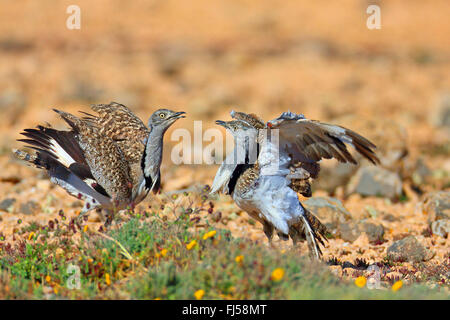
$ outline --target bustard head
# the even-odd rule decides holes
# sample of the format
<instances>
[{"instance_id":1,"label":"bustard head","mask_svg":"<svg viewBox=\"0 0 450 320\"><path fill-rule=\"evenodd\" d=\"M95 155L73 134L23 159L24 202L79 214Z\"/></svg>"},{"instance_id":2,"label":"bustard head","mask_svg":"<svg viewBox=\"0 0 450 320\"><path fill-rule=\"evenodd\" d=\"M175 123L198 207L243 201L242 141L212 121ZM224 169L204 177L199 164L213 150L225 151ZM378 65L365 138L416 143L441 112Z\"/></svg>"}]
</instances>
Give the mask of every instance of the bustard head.
<instances>
[{"instance_id":1,"label":"bustard head","mask_svg":"<svg viewBox=\"0 0 450 320\"><path fill-rule=\"evenodd\" d=\"M216 120L216 124L222 126L228 130L234 135L241 131L255 130L255 129L252 125L245 121L241 120L224 121L220 120Z\"/></svg>"},{"instance_id":2,"label":"bustard head","mask_svg":"<svg viewBox=\"0 0 450 320\"><path fill-rule=\"evenodd\" d=\"M164 131L168 129L175 121L181 118L185 118L184 114L186 113L184 112L176 112L171 110L165 109L158 109L160 110L155 111L150 118L148 123L148 127L152 129L155 128L161 129Z\"/></svg>"},{"instance_id":3,"label":"bustard head","mask_svg":"<svg viewBox=\"0 0 450 320\"><path fill-rule=\"evenodd\" d=\"M242 120L238 120L226 121L217 120L216 124L220 125L226 128L232 135L234 139L235 144L234 153L234 160L236 164L253 163L255 162L257 157L258 151L258 147L257 140L258 130L254 126L247 122Z\"/></svg>"}]
</instances>

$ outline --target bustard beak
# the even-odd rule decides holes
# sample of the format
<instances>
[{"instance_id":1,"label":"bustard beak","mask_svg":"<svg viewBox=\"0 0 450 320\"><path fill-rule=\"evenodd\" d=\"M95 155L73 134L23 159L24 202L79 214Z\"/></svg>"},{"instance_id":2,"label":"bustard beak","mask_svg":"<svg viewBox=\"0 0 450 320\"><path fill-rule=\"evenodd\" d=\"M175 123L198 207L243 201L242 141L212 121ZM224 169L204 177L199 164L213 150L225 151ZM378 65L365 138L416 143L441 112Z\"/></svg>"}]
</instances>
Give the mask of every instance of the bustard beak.
<instances>
[{"instance_id":1,"label":"bustard beak","mask_svg":"<svg viewBox=\"0 0 450 320\"><path fill-rule=\"evenodd\" d=\"M170 115L170 119L176 119L185 118L185 116L186 112L178 112L174 113L171 117Z\"/></svg>"},{"instance_id":2,"label":"bustard beak","mask_svg":"<svg viewBox=\"0 0 450 320\"><path fill-rule=\"evenodd\" d=\"M224 127L227 128L227 122L220 120L216 120L215 122L216 124Z\"/></svg>"}]
</instances>

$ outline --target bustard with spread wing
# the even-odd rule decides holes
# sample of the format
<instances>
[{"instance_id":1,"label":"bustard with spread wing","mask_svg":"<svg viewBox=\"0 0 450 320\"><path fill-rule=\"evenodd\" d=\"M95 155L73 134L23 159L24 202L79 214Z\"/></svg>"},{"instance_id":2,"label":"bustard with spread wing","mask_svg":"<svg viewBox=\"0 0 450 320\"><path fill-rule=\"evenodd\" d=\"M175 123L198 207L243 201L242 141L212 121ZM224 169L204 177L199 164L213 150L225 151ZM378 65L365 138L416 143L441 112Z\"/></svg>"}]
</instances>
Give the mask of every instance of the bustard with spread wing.
<instances>
[{"instance_id":1,"label":"bustard with spread wing","mask_svg":"<svg viewBox=\"0 0 450 320\"><path fill-rule=\"evenodd\" d=\"M153 113L148 122L148 127L128 108L121 104L113 102L109 104L99 104L90 106L97 115L83 112L84 117L78 117L66 112L55 110L70 127L69 131L57 130L47 126L39 126L35 129L26 129L21 133L27 138L18 140L24 142L37 153L32 154L15 149L15 154L18 158L26 161L36 167L47 171L52 182L62 187L70 194L85 202L80 216L95 208L102 208L112 212L131 207L142 201L151 190L156 193L159 189L160 179L160 167L162 159L164 133L176 120L184 117L184 112L176 112L166 109L159 109Z\"/></svg>"},{"instance_id":2,"label":"bustard with spread wing","mask_svg":"<svg viewBox=\"0 0 450 320\"><path fill-rule=\"evenodd\" d=\"M309 179L317 177L320 167L318 162L322 159L336 158L340 162L357 163L347 149L345 143L352 145L357 151L374 164L380 163L373 150L376 146L360 135L348 129L307 119L303 115L287 112L266 124L254 115L231 111L234 121L215 121L230 131L235 141L235 148L226 158L216 174L212 187L211 193L221 190L231 195L238 206L256 220L263 224L264 231L270 243L275 230L282 240L292 239L294 244L301 240L307 240L311 252L317 259L322 255L319 244L324 245L326 227L300 203L297 192L310 196ZM272 130L278 134L272 135Z\"/></svg>"}]
</instances>

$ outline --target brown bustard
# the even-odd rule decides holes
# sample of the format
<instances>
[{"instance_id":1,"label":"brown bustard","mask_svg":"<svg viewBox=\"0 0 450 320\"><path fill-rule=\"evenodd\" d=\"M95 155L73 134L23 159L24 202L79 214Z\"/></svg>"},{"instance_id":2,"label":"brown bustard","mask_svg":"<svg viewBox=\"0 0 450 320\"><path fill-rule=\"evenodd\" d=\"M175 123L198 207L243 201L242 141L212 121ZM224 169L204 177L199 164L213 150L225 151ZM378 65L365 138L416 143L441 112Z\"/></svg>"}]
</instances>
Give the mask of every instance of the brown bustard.
<instances>
[{"instance_id":1,"label":"brown bustard","mask_svg":"<svg viewBox=\"0 0 450 320\"><path fill-rule=\"evenodd\" d=\"M311 197L310 180L318 175L320 169L319 160L334 158L341 162L357 163L347 149L345 143L352 145L357 151L374 164L380 163L373 150L376 146L360 135L348 129L307 119L303 115L287 112L266 124L254 115L231 111L234 121L215 121L230 131L235 141L235 148L226 158L216 174L212 187L211 193L221 190L231 195L238 206L263 225L264 232L271 243L274 230L282 240L292 239L295 245L299 240L307 240L310 252L314 257L319 258L322 254L319 243L323 246L327 229L319 220L300 203L297 192Z\"/></svg>"},{"instance_id":2,"label":"brown bustard","mask_svg":"<svg viewBox=\"0 0 450 320\"><path fill-rule=\"evenodd\" d=\"M148 127L128 108L121 104L113 102L109 104L99 104L90 106L96 115L83 112L84 117L78 117L66 112L55 110L70 127L69 131L56 130L49 126L39 126L35 129L26 129L21 133L27 139L19 139L37 152L33 154L18 150L14 151L16 156L36 167L47 171L52 182L60 186L73 196L85 202L80 216L91 210L98 208L106 209L111 215L117 210L133 207L145 198L150 191L157 192L160 185L160 168L163 150L163 136L167 129L178 119L184 117L185 112L176 112L165 109L159 109L153 113L148 122Z\"/></svg>"}]
</instances>

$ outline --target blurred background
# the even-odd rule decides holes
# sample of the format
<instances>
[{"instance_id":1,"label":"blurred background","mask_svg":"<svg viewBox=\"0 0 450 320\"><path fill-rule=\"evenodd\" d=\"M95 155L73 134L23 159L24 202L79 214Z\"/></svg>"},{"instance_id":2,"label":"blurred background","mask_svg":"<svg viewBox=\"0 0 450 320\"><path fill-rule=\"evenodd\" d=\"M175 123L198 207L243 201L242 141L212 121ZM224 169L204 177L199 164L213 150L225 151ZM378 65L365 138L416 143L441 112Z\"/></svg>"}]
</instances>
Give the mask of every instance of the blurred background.
<instances>
[{"instance_id":1,"label":"blurred background","mask_svg":"<svg viewBox=\"0 0 450 320\"><path fill-rule=\"evenodd\" d=\"M170 133L176 128L193 129L193 120L202 120L204 129L214 126L215 119L228 119L232 109L255 113L267 121L287 110L303 113L306 117L349 127L376 142L382 163L381 172L358 172L358 177L367 175L374 180L392 181L389 186L381 185L377 192L393 202L408 198L413 201L407 210L412 210L426 192L449 189L450 151L449 137L450 117L450 4L449 0L421 1L368 1L356 0L334 1L284 1L280 3L266 0L192 1L159 0L145 1L30 1L3 0L0 5L0 109L1 113L0 200L14 199L13 209L8 205L9 212L23 213L21 201L32 199L39 203L49 201L55 208L76 201L57 188L53 189L43 173L27 167L12 158L11 149L21 147L17 140L23 128L47 122L64 127L51 109L56 107L71 112L88 111L90 104L116 101L127 105L145 121L158 106L187 111L189 117L176 123L166 135L167 148L163 167L163 191L179 190L197 183L211 183L217 166L173 166L170 162ZM350 181L359 168L346 166L331 161L324 163L321 177L314 185L315 194L333 195L342 199L355 193L371 195L359 181ZM81 30L71 30L66 27L67 6L77 4L81 10ZM381 7L381 30L369 30L365 24L369 16L365 11L372 3ZM349 201L346 206L357 208Z\"/></svg>"}]
</instances>

